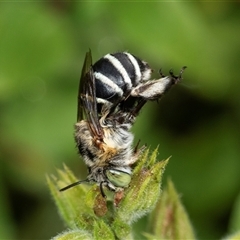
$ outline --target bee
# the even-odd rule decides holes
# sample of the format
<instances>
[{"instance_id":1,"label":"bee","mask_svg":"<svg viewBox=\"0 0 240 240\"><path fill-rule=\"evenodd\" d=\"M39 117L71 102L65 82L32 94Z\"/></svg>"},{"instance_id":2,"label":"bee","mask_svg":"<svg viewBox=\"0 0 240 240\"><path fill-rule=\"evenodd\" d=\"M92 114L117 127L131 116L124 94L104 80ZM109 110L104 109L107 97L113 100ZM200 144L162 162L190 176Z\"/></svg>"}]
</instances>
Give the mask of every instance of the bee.
<instances>
[{"instance_id":1,"label":"bee","mask_svg":"<svg viewBox=\"0 0 240 240\"><path fill-rule=\"evenodd\" d=\"M182 74L186 66L181 69L179 76L175 76L171 70L169 76L165 76L159 71L161 78L157 80L149 80L151 76L152 71L148 63L127 52L121 52L113 54L107 54L93 65L91 51L89 50L86 54L81 74L78 95L78 101L77 122L75 125L75 141L79 152L88 168L88 175L86 180L75 182L61 189L63 191L84 182L95 182L99 185L102 196L105 198L104 187L116 192L122 190L128 186L131 180L132 170L132 166L138 159L144 148L136 149L132 148L134 138L130 130L139 112L148 100L157 100L161 98L165 92L182 79Z\"/></svg>"}]
</instances>

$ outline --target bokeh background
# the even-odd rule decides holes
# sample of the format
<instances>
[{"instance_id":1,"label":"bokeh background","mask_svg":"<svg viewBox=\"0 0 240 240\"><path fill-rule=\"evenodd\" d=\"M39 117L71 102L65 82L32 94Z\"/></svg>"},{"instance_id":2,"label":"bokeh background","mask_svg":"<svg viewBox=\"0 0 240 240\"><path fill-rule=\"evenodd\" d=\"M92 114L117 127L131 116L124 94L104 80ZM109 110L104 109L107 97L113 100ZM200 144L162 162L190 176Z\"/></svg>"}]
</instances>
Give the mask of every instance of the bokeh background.
<instances>
[{"instance_id":1,"label":"bokeh background","mask_svg":"<svg viewBox=\"0 0 240 240\"><path fill-rule=\"evenodd\" d=\"M126 50L149 62L150 66L155 70L153 78L158 78L158 69L162 68L166 74L172 67L176 75L183 65L189 66L184 74L184 80L167 94L159 103L148 103L141 113L133 129L135 141L139 139L153 149L159 145L159 160L172 156L164 176L165 180L169 177L173 180L195 229L198 239L219 239L234 230L231 221L234 205L240 190L240 81L239 77L240 59L240 3L222 2L107 2L68 1L8 2L0 2L0 185L0 239L49 239L65 229L58 214L47 187L45 174L54 174L65 162L81 180L86 177L86 167L78 157L73 138L73 126L76 120L77 94L80 73L85 53L90 47L95 61L106 53ZM146 229L146 217L133 226L138 234Z\"/></svg>"}]
</instances>

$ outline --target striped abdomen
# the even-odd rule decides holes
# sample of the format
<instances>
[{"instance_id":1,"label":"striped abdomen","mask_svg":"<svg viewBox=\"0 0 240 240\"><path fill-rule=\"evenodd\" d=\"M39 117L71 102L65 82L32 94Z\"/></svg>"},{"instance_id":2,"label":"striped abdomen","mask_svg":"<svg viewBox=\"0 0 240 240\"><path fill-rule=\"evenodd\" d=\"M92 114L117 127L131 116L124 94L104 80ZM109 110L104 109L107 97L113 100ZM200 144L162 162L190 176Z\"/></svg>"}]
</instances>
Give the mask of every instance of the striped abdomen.
<instances>
[{"instance_id":1,"label":"striped abdomen","mask_svg":"<svg viewBox=\"0 0 240 240\"><path fill-rule=\"evenodd\" d=\"M122 99L129 94L132 88L138 85L140 81L149 79L151 75L151 70L148 64L129 53L125 52L119 52L121 53L108 54L99 60L93 65L93 69L96 82L96 95L98 103L110 102L114 102Z\"/></svg>"}]
</instances>

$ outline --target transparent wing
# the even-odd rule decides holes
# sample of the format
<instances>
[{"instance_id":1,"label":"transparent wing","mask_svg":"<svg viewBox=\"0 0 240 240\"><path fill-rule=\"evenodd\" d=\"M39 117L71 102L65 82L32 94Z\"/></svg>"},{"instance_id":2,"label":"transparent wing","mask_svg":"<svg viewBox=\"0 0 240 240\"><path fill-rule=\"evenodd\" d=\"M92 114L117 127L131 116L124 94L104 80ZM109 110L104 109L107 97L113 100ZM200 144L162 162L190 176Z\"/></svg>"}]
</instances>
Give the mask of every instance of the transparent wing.
<instances>
[{"instance_id":1,"label":"transparent wing","mask_svg":"<svg viewBox=\"0 0 240 240\"><path fill-rule=\"evenodd\" d=\"M82 70L79 87L78 98L78 102L77 121L82 121L85 117L87 121L88 122L90 131L91 131L92 137L99 140L103 138L103 131L101 125L100 127L98 112L97 113L96 91L95 78L93 73L92 64L92 57L90 49L86 54L84 64Z\"/></svg>"},{"instance_id":2,"label":"transparent wing","mask_svg":"<svg viewBox=\"0 0 240 240\"><path fill-rule=\"evenodd\" d=\"M88 84L87 83L87 76L91 68L92 64L92 60L91 51L89 50L86 54L84 62L82 69L79 86L78 97L78 104L77 117L77 121L80 121L84 119L84 114L83 103L81 95L84 94L84 85Z\"/></svg>"}]
</instances>

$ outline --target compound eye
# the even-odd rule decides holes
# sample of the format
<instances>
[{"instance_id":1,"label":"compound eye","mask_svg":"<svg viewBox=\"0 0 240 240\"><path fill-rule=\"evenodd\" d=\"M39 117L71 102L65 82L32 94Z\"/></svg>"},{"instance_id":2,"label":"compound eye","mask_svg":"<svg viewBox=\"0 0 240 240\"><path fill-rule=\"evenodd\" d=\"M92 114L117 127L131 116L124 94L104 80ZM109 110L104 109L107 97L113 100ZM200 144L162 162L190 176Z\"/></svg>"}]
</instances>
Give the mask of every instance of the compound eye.
<instances>
[{"instance_id":1,"label":"compound eye","mask_svg":"<svg viewBox=\"0 0 240 240\"><path fill-rule=\"evenodd\" d=\"M124 187L128 186L131 180L131 175L128 173L116 170L108 170L110 169L106 170L106 173L107 177L112 184L117 187Z\"/></svg>"}]
</instances>

